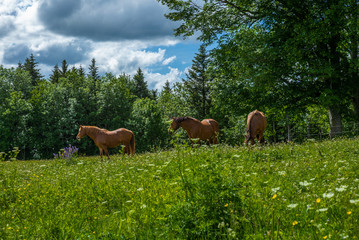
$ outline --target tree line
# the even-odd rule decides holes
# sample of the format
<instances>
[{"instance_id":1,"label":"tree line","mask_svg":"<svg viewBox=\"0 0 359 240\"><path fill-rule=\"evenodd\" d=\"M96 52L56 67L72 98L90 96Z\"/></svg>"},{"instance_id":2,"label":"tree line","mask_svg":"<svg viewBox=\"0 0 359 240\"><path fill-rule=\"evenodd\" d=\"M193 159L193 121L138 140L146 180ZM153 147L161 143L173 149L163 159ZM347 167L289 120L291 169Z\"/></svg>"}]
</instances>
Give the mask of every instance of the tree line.
<instances>
[{"instance_id":1,"label":"tree line","mask_svg":"<svg viewBox=\"0 0 359 240\"><path fill-rule=\"evenodd\" d=\"M94 58L87 69L70 67L64 59L60 67L56 64L48 79L44 79L33 54L16 68L0 68L0 151L7 151L16 146L21 149L20 158L47 158L68 144L76 144L82 153L93 154L97 151L91 141L74 142L79 125L94 125L111 130L121 127L131 129L136 135L136 150L141 152L170 146L170 136L167 131L169 119L174 116L191 116L198 119L213 118L219 122L221 131L219 142L237 145L243 144L247 114L257 108L267 115L268 125L265 135L269 142L297 140L322 136L336 136L344 133L357 134L352 124L359 124L358 42L358 1L352 1L239 1L226 0L204 1L200 4L184 0L174 1L161 0L172 12L166 15L170 20L181 21L180 27L175 30L175 35L190 36L199 31L202 44L195 56L191 67L182 81L171 84L167 81L162 90L150 90L140 67L134 77L124 74L115 77L111 72L100 76ZM211 48L209 52L206 47L214 43Z\"/></svg>"}]
</instances>

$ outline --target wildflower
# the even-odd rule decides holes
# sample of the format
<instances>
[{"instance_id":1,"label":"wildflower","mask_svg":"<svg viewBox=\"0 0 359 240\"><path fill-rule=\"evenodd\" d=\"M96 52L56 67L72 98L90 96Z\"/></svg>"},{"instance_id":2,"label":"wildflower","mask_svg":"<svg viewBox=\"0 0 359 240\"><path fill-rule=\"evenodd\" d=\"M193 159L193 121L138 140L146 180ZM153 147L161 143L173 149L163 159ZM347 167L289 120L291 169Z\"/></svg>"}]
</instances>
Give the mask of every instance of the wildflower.
<instances>
[{"instance_id":1,"label":"wildflower","mask_svg":"<svg viewBox=\"0 0 359 240\"><path fill-rule=\"evenodd\" d=\"M341 192L345 191L347 188L347 186L346 185L342 185L342 186L339 187L341 188L336 188L335 187L336 191Z\"/></svg>"},{"instance_id":2,"label":"wildflower","mask_svg":"<svg viewBox=\"0 0 359 240\"><path fill-rule=\"evenodd\" d=\"M321 199L319 198L317 198L316 203L320 203Z\"/></svg>"},{"instance_id":3,"label":"wildflower","mask_svg":"<svg viewBox=\"0 0 359 240\"><path fill-rule=\"evenodd\" d=\"M226 202L225 207L228 207L228 203L227 204Z\"/></svg>"},{"instance_id":4,"label":"wildflower","mask_svg":"<svg viewBox=\"0 0 359 240\"><path fill-rule=\"evenodd\" d=\"M350 211L347 212L348 216L349 215L353 213Z\"/></svg>"},{"instance_id":5,"label":"wildflower","mask_svg":"<svg viewBox=\"0 0 359 240\"><path fill-rule=\"evenodd\" d=\"M327 239L327 236L323 236L323 239Z\"/></svg>"},{"instance_id":6,"label":"wildflower","mask_svg":"<svg viewBox=\"0 0 359 240\"><path fill-rule=\"evenodd\" d=\"M311 185L311 183L306 181L302 182L299 182L299 185L303 186L307 186Z\"/></svg>"},{"instance_id":7,"label":"wildflower","mask_svg":"<svg viewBox=\"0 0 359 240\"><path fill-rule=\"evenodd\" d=\"M292 224L294 226L298 224L299 223L295 220Z\"/></svg>"},{"instance_id":8,"label":"wildflower","mask_svg":"<svg viewBox=\"0 0 359 240\"><path fill-rule=\"evenodd\" d=\"M330 192L328 193L324 193L323 196L325 198L330 198L334 196L334 193Z\"/></svg>"},{"instance_id":9,"label":"wildflower","mask_svg":"<svg viewBox=\"0 0 359 240\"><path fill-rule=\"evenodd\" d=\"M299 204L290 204L286 206L289 208L294 208Z\"/></svg>"},{"instance_id":10,"label":"wildflower","mask_svg":"<svg viewBox=\"0 0 359 240\"><path fill-rule=\"evenodd\" d=\"M275 199L277 196L277 194L274 194L272 198L273 199Z\"/></svg>"}]
</instances>

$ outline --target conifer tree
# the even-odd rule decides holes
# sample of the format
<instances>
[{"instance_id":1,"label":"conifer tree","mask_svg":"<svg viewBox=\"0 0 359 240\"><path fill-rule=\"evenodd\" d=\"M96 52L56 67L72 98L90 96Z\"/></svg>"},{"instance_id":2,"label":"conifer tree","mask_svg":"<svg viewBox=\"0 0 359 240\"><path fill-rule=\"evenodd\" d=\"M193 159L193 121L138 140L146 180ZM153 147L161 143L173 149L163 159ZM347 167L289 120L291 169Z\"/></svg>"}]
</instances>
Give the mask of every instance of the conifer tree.
<instances>
[{"instance_id":1,"label":"conifer tree","mask_svg":"<svg viewBox=\"0 0 359 240\"><path fill-rule=\"evenodd\" d=\"M38 66L38 61L37 63L33 54L31 54L29 58L26 58L24 65L23 64L24 70L28 71L32 79L32 85L35 86L39 83L36 83L41 80L44 77L40 74L40 70L36 67Z\"/></svg>"},{"instance_id":2,"label":"conifer tree","mask_svg":"<svg viewBox=\"0 0 359 240\"><path fill-rule=\"evenodd\" d=\"M64 78L66 77L66 74L68 70L68 65L66 60L64 59L62 62L62 66L60 72L60 76Z\"/></svg>"},{"instance_id":3,"label":"conifer tree","mask_svg":"<svg viewBox=\"0 0 359 240\"><path fill-rule=\"evenodd\" d=\"M58 66L58 65L57 63L54 67L53 71L52 69L52 74L50 76L50 81L53 83L58 83L59 79L61 75L61 72Z\"/></svg>"},{"instance_id":4,"label":"conifer tree","mask_svg":"<svg viewBox=\"0 0 359 240\"><path fill-rule=\"evenodd\" d=\"M81 66L83 65L80 65L79 70L79 75L83 77L85 76L85 71L83 67Z\"/></svg>"},{"instance_id":5,"label":"conifer tree","mask_svg":"<svg viewBox=\"0 0 359 240\"><path fill-rule=\"evenodd\" d=\"M167 80L165 83L165 84L162 91L165 93L170 93L171 91L171 89L169 81Z\"/></svg>"},{"instance_id":6,"label":"conifer tree","mask_svg":"<svg viewBox=\"0 0 359 240\"><path fill-rule=\"evenodd\" d=\"M147 85L147 83L144 79L144 75L141 69L139 68L136 74L134 75L133 80L133 85L134 83L133 89L133 93L139 98L144 98L148 97L148 99L151 95Z\"/></svg>"},{"instance_id":7,"label":"conifer tree","mask_svg":"<svg viewBox=\"0 0 359 240\"><path fill-rule=\"evenodd\" d=\"M209 57L207 53L204 45L201 45L198 53L195 57L191 68L186 75L188 79L184 79L184 86L188 94L188 99L191 106L195 111L198 118L202 119L206 117L209 113L211 105L210 88L210 82L211 80L207 77L206 73L209 61Z\"/></svg>"},{"instance_id":8,"label":"conifer tree","mask_svg":"<svg viewBox=\"0 0 359 240\"><path fill-rule=\"evenodd\" d=\"M96 65L96 61L94 57L91 61L91 63L89 67L89 77L93 77L91 78L96 82L98 79L99 81L98 68Z\"/></svg>"}]
</instances>

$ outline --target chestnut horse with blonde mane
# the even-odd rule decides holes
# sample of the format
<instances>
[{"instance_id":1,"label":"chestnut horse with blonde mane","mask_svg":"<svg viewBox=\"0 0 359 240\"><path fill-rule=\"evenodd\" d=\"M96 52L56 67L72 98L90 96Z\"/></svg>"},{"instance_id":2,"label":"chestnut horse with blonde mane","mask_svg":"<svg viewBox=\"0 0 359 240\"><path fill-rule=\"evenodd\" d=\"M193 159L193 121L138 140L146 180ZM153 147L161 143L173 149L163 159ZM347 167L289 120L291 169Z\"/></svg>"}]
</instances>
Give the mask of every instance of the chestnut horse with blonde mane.
<instances>
[{"instance_id":1,"label":"chestnut horse with blonde mane","mask_svg":"<svg viewBox=\"0 0 359 240\"><path fill-rule=\"evenodd\" d=\"M254 111L248 114L247 123L246 133L247 131L245 142L248 148L248 142L251 141L251 145L254 145L254 140L256 137L258 142L263 143L265 142L263 135L267 125L267 123L265 115L261 112L257 110Z\"/></svg>"},{"instance_id":2,"label":"chestnut horse with blonde mane","mask_svg":"<svg viewBox=\"0 0 359 240\"><path fill-rule=\"evenodd\" d=\"M198 138L198 139L206 141L208 140L209 144L217 144L218 142L217 135L218 137L219 129L219 125L217 121L212 119L205 119L201 121L191 117L172 117L172 122L170 128L174 131L175 131L180 127L182 127L187 133L189 137L192 144L193 146L193 142L192 139Z\"/></svg>"},{"instance_id":3,"label":"chestnut horse with blonde mane","mask_svg":"<svg viewBox=\"0 0 359 240\"><path fill-rule=\"evenodd\" d=\"M80 125L79 131L76 137L78 141L86 135L89 136L95 143L99 149L101 158L102 161L103 154L103 150L110 161L109 153L108 152L108 148L114 148L120 145L124 145L123 154L127 153L129 156L130 152L133 156L135 152L135 137L132 131L128 130L129 129L122 128L112 131L107 131L109 130L99 128L95 126L84 126Z\"/></svg>"}]
</instances>

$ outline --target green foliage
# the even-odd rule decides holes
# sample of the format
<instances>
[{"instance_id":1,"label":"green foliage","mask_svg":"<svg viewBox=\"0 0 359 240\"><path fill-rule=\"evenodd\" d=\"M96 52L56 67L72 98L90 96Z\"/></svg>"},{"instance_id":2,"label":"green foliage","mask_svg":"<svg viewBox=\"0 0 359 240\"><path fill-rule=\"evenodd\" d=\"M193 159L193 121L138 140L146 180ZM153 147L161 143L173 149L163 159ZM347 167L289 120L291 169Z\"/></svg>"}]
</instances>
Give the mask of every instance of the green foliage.
<instances>
[{"instance_id":1,"label":"green foliage","mask_svg":"<svg viewBox=\"0 0 359 240\"><path fill-rule=\"evenodd\" d=\"M132 92L133 90L133 94L139 98L150 98L151 96L151 94L149 90L148 89L147 82L145 81L143 71L139 68L134 76L132 81L133 85Z\"/></svg>"},{"instance_id":2,"label":"green foliage","mask_svg":"<svg viewBox=\"0 0 359 240\"><path fill-rule=\"evenodd\" d=\"M239 183L228 178L224 173L225 168L219 158L208 157L207 147L202 147L198 149L187 148L193 160L200 160L200 164L177 161L178 174L181 178L181 185L182 190L185 194L185 200L174 205L171 209L168 220L168 231L175 234L179 239L197 239L201 238L212 239L224 238L228 237L233 238L243 237L242 226L241 222L243 210L242 201L238 193L240 187ZM182 150L176 154L183 154ZM194 150L193 154L190 150Z\"/></svg>"},{"instance_id":3,"label":"green foliage","mask_svg":"<svg viewBox=\"0 0 359 240\"><path fill-rule=\"evenodd\" d=\"M8 152L9 153L1 152L0 153L0 161L15 161L20 151L18 147L14 147L13 150Z\"/></svg>"},{"instance_id":4,"label":"green foliage","mask_svg":"<svg viewBox=\"0 0 359 240\"><path fill-rule=\"evenodd\" d=\"M135 136L136 147L136 151L142 152L150 149L154 147L163 147L168 144L169 136L167 131L168 125L162 117L161 110L154 100L147 99L138 99L134 102L130 120L129 121L128 128L134 132Z\"/></svg>"},{"instance_id":5,"label":"green foliage","mask_svg":"<svg viewBox=\"0 0 359 240\"><path fill-rule=\"evenodd\" d=\"M225 92L219 93L225 96L228 91L227 85L234 85L230 82L239 82L244 88L240 93L244 98L240 104L249 105L254 109L258 106L279 110L284 107L288 110L288 114L312 104L318 104L328 110L333 117L330 121L331 133L336 129L342 129L341 117L351 104L358 119L358 73L358 1L352 1L271 1L239 1L205 0L200 3L184 0L173 1L169 0L158 0L172 11L165 16L174 21L179 21L180 25L175 31L175 35L191 36L196 32L200 32L199 39L208 44L219 43L214 52L213 70L215 78ZM214 99L215 105L225 105L219 101Z\"/></svg>"},{"instance_id":6,"label":"green foliage","mask_svg":"<svg viewBox=\"0 0 359 240\"><path fill-rule=\"evenodd\" d=\"M0 162L0 237L4 239L142 239L185 239L189 238L216 239L352 239L359 235L359 200L357 195L359 174L358 151L359 138L316 142L308 141L303 144L281 144L250 149L226 146L191 148L178 146L175 150L141 154L137 154L133 157L115 155L110 162L101 162L98 157L78 157L75 165L59 164L54 160Z\"/></svg>"}]
</instances>

